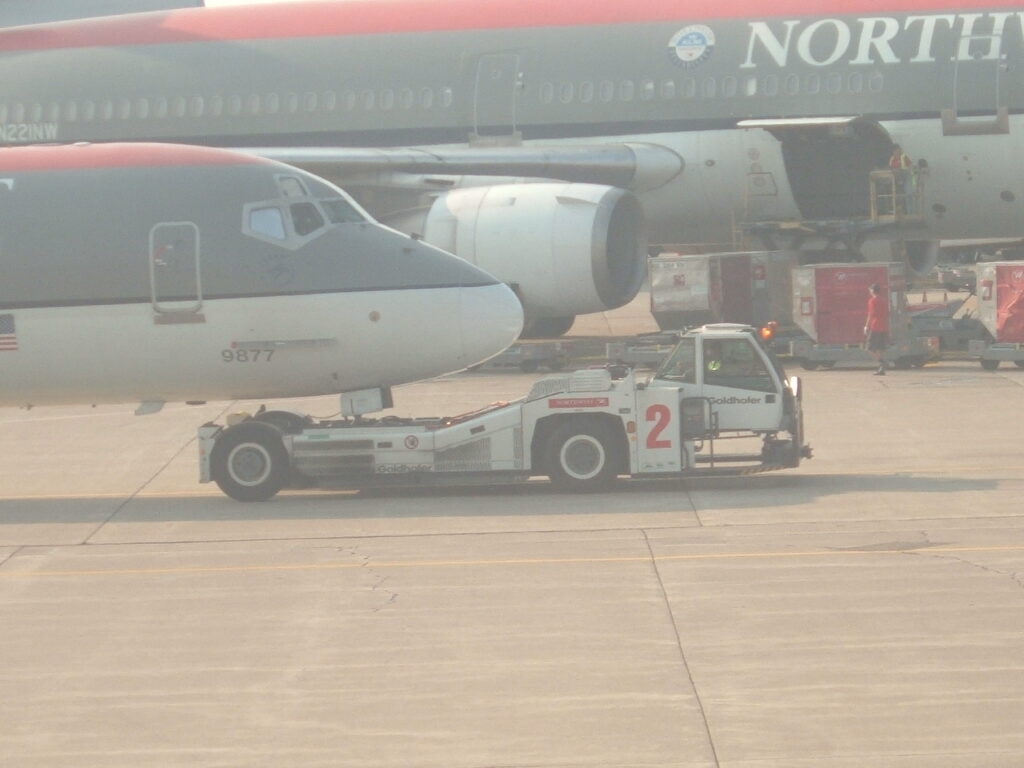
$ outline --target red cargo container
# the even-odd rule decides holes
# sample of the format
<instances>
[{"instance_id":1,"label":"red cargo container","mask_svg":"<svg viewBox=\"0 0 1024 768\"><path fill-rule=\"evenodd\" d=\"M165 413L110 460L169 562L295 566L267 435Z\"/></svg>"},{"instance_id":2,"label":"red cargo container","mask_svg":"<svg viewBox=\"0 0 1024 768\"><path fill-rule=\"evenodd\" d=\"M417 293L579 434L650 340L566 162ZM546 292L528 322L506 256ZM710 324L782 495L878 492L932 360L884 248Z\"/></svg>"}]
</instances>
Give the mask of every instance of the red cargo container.
<instances>
[{"instance_id":1,"label":"red cargo container","mask_svg":"<svg viewBox=\"0 0 1024 768\"><path fill-rule=\"evenodd\" d=\"M894 328L904 320L905 298L905 283L902 263L863 263L859 264L825 264L797 268L793 273L795 319L800 328L819 344L857 345L863 342L870 284L877 283L881 286L883 296L888 296L890 301L890 325Z\"/></svg>"},{"instance_id":2,"label":"red cargo container","mask_svg":"<svg viewBox=\"0 0 1024 768\"><path fill-rule=\"evenodd\" d=\"M1024 262L991 262L978 265L977 295L978 299L979 318L996 342L1015 343L1024 342Z\"/></svg>"}]
</instances>

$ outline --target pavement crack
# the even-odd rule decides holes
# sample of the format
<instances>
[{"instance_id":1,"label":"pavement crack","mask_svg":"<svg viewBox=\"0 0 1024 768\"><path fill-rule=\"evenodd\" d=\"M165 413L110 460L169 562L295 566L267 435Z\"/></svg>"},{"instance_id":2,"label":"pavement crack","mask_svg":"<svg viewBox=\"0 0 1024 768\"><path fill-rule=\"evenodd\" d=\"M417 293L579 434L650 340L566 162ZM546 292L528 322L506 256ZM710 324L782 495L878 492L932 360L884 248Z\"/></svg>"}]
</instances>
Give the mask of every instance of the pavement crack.
<instances>
[{"instance_id":1,"label":"pavement crack","mask_svg":"<svg viewBox=\"0 0 1024 768\"><path fill-rule=\"evenodd\" d=\"M660 571L650 540L645 529L641 529L648 552L652 568L657 581L674 635L682 664L696 701L715 766L720 768L721 764L710 728L705 708L686 657L679 628Z\"/></svg>"},{"instance_id":2,"label":"pavement crack","mask_svg":"<svg viewBox=\"0 0 1024 768\"><path fill-rule=\"evenodd\" d=\"M145 480L119 504L115 508L108 516L97 524L91 532L80 542L83 546L91 543L91 539L95 536L128 505L138 497L140 493L162 473L188 448L196 442L198 436L194 435L179 447L150 477ZM209 421L215 421L221 418L236 405L238 401L232 401L225 406L219 414Z\"/></svg>"},{"instance_id":3,"label":"pavement crack","mask_svg":"<svg viewBox=\"0 0 1024 768\"><path fill-rule=\"evenodd\" d=\"M22 546L17 546L10 552L5 556L0 559L0 568L1 568L14 557L21 552L24 547Z\"/></svg>"},{"instance_id":4,"label":"pavement crack","mask_svg":"<svg viewBox=\"0 0 1024 768\"><path fill-rule=\"evenodd\" d=\"M1008 571L988 566L951 554L935 552L922 552L921 554L929 555L938 559L957 562L985 572L994 575L1008 578L1019 588L1024 589L1024 574L1016 571Z\"/></svg>"}]
</instances>

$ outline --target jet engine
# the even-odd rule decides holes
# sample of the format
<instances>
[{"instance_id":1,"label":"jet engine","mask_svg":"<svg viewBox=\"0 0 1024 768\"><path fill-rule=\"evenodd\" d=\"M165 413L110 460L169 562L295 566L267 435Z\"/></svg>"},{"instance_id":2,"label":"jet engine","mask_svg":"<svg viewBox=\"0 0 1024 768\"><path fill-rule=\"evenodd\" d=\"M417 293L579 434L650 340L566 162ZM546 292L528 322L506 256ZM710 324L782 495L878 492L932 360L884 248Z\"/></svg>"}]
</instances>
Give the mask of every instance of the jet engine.
<instances>
[{"instance_id":1,"label":"jet engine","mask_svg":"<svg viewBox=\"0 0 1024 768\"><path fill-rule=\"evenodd\" d=\"M569 183L524 183L453 189L438 197L425 216L421 231L426 241L477 265L514 288L520 298L534 335L558 335L567 331L575 315L618 308L634 299L645 277L647 248L641 204L633 193L615 187Z\"/></svg>"}]
</instances>

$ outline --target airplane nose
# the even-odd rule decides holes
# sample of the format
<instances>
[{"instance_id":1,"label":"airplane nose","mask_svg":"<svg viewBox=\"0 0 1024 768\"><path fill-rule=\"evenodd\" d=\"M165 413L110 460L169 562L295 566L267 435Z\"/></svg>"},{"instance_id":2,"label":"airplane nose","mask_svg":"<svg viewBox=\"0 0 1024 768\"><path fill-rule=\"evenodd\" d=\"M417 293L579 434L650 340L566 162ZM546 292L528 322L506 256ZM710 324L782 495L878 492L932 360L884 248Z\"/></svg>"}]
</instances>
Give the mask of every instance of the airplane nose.
<instances>
[{"instance_id":1,"label":"airplane nose","mask_svg":"<svg viewBox=\"0 0 1024 768\"><path fill-rule=\"evenodd\" d=\"M463 352L467 367L480 363L502 352L517 339L522 330L524 319L521 303L513 291L506 284L497 283L485 286L465 287L461 289L461 319Z\"/></svg>"}]
</instances>

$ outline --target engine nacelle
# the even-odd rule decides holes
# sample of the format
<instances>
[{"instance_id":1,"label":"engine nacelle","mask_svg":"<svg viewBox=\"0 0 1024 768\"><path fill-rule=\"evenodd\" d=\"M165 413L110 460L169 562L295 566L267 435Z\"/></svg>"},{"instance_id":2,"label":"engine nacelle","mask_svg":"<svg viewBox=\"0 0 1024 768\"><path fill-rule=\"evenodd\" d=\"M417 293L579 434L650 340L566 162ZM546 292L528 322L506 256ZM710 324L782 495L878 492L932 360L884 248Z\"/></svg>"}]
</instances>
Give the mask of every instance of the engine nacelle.
<instances>
[{"instance_id":1,"label":"engine nacelle","mask_svg":"<svg viewBox=\"0 0 1024 768\"><path fill-rule=\"evenodd\" d=\"M633 193L614 187L567 183L525 183L454 189L439 197L430 208L423 226L424 240L473 263L515 288L528 318L562 317L617 308L631 301L638 293L645 275L647 248L641 205Z\"/></svg>"}]
</instances>

